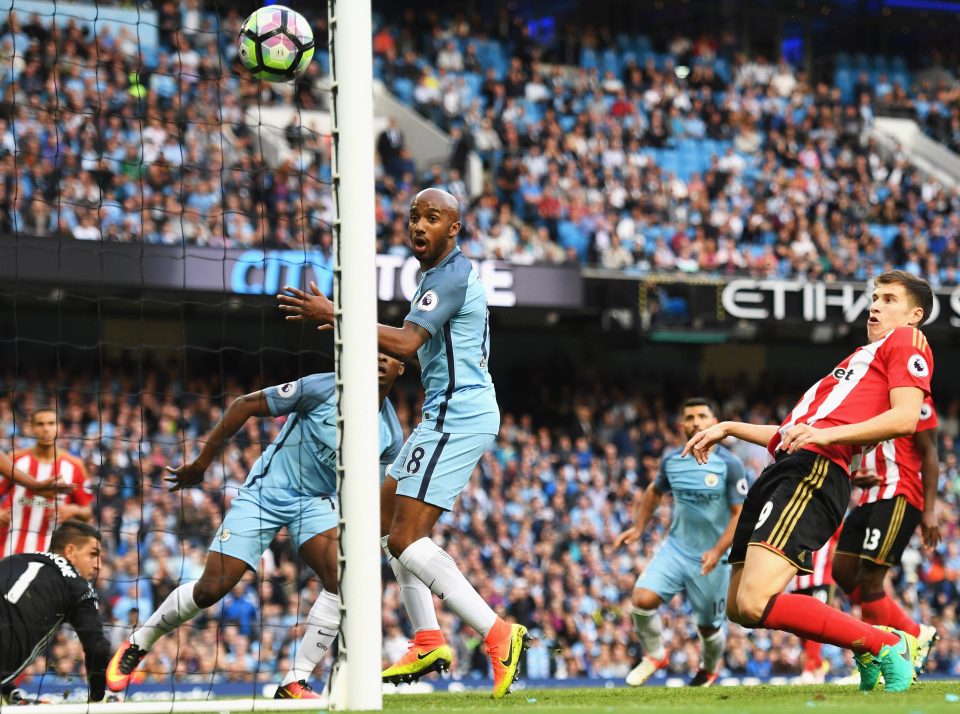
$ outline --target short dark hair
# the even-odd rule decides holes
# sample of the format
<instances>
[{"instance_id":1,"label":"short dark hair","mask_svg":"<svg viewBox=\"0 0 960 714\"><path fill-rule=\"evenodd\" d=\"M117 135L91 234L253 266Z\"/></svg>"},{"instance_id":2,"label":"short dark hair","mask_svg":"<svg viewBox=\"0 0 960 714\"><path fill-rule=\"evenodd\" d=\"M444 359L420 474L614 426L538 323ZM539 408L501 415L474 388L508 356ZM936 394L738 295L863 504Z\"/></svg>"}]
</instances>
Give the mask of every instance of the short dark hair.
<instances>
[{"instance_id":1,"label":"short dark hair","mask_svg":"<svg viewBox=\"0 0 960 714\"><path fill-rule=\"evenodd\" d=\"M66 520L54 532L51 537L50 550L54 552L62 553L67 545L71 543L78 545L82 542L90 538L101 540L101 534L95 527L85 522L76 520Z\"/></svg>"},{"instance_id":2,"label":"short dark hair","mask_svg":"<svg viewBox=\"0 0 960 714\"><path fill-rule=\"evenodd\" d=\"M33 411L30 416L30 422L33 423L38 415L42 413L48 412L53 413L57 419L57 410L52 407L41 407L34 410Z\"/></svg>"},{"instance_id":3,"label":"short dark hair","mask_svg":"<svg viewBox=\"0 0 960 714\"><path fill-rule=\"evenodd\" d=\"M716 418L719 414L719 413L716 403L711 399L704 397L694 396L696 397L691 397L685 400L682 405L682 409L699 406L706 406Z\"/></svg>"},{"instance_id":4,"label":"short dark hair","mask_svg":"<svg viewBox=\"0 0 960 714\"><path fill-rule=\"evenodd\" d=\"M903 286L912 301L914 306L922 309L923 315L917 326L924 324L932 313L933 305L933 292L929 283L925 280L902 270L893 270L884 272L876 277L874 281L875 286L891 284L898 284Z\"/></svg>"}]
</instances>

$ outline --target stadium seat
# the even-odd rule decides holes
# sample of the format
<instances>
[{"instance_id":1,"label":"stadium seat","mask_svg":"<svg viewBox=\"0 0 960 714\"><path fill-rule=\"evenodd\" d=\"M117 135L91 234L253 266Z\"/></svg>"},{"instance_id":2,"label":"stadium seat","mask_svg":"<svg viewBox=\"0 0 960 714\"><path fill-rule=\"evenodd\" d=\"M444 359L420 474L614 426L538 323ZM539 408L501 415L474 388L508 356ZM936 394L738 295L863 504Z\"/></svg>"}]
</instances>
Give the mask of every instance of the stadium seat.
<instances>
[{"instance_id":1,"label":"stadium seat","mask_svg":"<svg viewBox=\"0 0 960 714\"><path fill-rule=\"evenodd\" d=\"M580 58L579 63L581 68L586 69L598 69L598 64L596 52L592 49L588 48L582 48L580 54Z\"/></svg>"},{"instance_id":2,"label":"stadium seat","mask_svg":"<svg viewBox=\"0 0 960 714\"><path fill-rule=\"evenodd\" d=\"M414 82L408 78L400 77L394 80L393 85L393 92L403 103L410 105L413 103Z\"/></svg>"}]
</instances>

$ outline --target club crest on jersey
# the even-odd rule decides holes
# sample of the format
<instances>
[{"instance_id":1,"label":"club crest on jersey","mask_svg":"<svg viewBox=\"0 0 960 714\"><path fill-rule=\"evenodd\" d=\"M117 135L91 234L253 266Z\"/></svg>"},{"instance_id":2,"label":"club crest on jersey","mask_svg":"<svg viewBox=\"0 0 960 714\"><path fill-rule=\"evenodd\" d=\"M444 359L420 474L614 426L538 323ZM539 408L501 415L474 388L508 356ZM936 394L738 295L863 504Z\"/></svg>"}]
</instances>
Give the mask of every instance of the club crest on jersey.
<instances>
[{"instance_id":1,"label":"club crest on jersey","mask_svg":"<svg viewBox=\"0 0 960 714\"><path fill-rule=\"evenodd\" d=\"M435 291L431 290L423 294L416 303L416 307L419 311L428 312L435 310L439 303L439 296Z\"/></svg>"},{"instance_id":2,"label":"club crest on jersey","mask_svg":"<svg viewBox=\"0 0 960 714\"><path fill-rule=\"evenodd\" d=\"M712 488L716 487L719 482L719 477L715 474L710 474L705 475L704 482L707 487Z\"/></svg>"},{"instance_id":3,"label":"club crest on jersey","mask_svg":"<svg viewBox=\"0 0 960 714\"><path fill-rule=\"evenodd\" d=\"M278 391L281 396L286 397L291 397L296 393L297 389L297 382L289 382L283 384L278 387Z\"/></svg>"},{"instance_id":4,"label":"club crest on jersey","mask_svg":"<svg viewBox=\"0 0 960 714\"><path fill-rule=\"evenodd\" d=\"M930 405L926 403L921 405L920 414L920 420L924 420L929 419L932 414L932 409Z\"/></svg>"},{"instance_id":5,"label":"club crest on jersey","mask_svg":"<svg viewBox=\"0 0 960 714\"><path fill-rule=\"evenodd\" d=\"M926 377L929 373L929 368L925 359L921 354L917 353L910 357L907 364L908 370L911 374L917 377Z\"/></svg>"}]
</instances>

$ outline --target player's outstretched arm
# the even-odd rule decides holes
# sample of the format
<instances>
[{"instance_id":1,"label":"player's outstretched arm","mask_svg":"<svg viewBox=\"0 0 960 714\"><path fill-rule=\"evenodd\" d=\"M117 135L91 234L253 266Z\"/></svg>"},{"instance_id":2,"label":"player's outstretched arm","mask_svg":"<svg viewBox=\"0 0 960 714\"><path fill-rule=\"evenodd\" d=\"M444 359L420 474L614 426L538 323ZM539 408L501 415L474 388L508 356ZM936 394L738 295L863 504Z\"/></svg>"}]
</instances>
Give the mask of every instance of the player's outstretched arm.
<instances>
[{"instance_id":1,"label":"player's outstretched arm","mask_svg":"<svg viewBox=\"0 0 960 714\"><path fill-rule=\"evenodd\" d=\"M921 473L924 495L924 507L921 518L921 531L924 545L931 548L936 547L941 540L941 536L936 508L940 467L936 441L937 428L917 432L914 436L914 445L921 459Z\"/></svg>"},{"instance_id":2,"label":"player's outstretched arm","mask_svg":"<svg viewBox=\"0 0 960 714\"><path fill-rule=\"evenodd\" d=\"M614 541L614 547L618 548L622 546L636 541L640 539L652 515L656 510L662 498L662 493L658 491L652 482L645 490L643 496L637 503L635 509L635 525L622 532Z\"/></svg>"},{"instance_id":3,"label":"player's outstretched arm","mask_svg":"<svg viewBox=\"0 0 960 714\"><path fill-rule=\"evenodd\" d=\"M681 453L682 458L692 453L699 464L705 464L713 447L727 437L733 437L765 447L773 437L779 427L775 425L758 425L740 422L724 421L716 424L694 435L684 447Z\"/></svg>"},{"instance_id":4,"label":"player's outstretched arm","mask_svg":"<svg viewBox=\"0 0 960 714\"><path fill-rule=\"evenodd\" d=\"M377 324L378 347L380 351L398 360L408 363L417 363L417 352L422 345L429 341L431 335L425 328L410 321L405 321L401 329L381 324Z\"/></svg>"},{"instance_id":5,"label":"player's outstretched arm","mask_svg":"<svg viewBox=\"0 0 960 714\"><path fill-rule=\"evenodd\" d=\"M105 694L105 671L111 656L111 648L103 632L103 627L98 610L97 601L93 596L82 600L71 615L70 622L76 632L84 651L85 665L89 687L89 700L96 702L101 701Z\"/></svg>"},{"instance_id":6,"label":"player's outstretched arm","mask_svg":"<svg viewBox=\"0 0 960 714\"><path fill-rule=\"evenodd\" d=\"M732 504L730 507L731 516L724 530L713 547L702 554L701 561L702 568L701 574L706 575L713 571L720 560L732 544L738 522L739 517L742 510L742 504Z\"/></svg>"},{"instance_id":7,"label":"player's outstretched arm","mask_svg":"<svg viewBox=\"0 0 960 714\"><path fill-rule=\"evenodd\" d=\"M917 425L925 393L920 388L908 386L891 389L889 393L890 409L865 421L820 429L804 424L796 424L785 432L781 447L789 453L793 453L807 446L816 445L824 446L834 444L871 445L899 437L913 434Z\"/></svg>"},{"instance_id":8,"label":"player's outstretched arm","mask_svg":"<svg viewBox=\"0 0 960 714\"><path fill-rule=\"evenodd\" d=\"M39 481L17 468L9 457L0 452L0 475L40 495L46 496L72 492L76 488L74 484L65 482L59 479L48 481Z\"/></svg>"},{"instance_id":9,"label":"player's outstretched arm","mask_svg":"<svg viewBox=\"0 0 960 714\"><path fill-rule=\"evenodd\" d=\"M196 460L176 468L166 467L169 474L165 480L171 485L169 490L175 491L194 486L202 482L206 470L224 443L228 440L253 416L262 417L271 415L265 394L262 390L239 397L233 401L212 429L205 442Z\"/></svg>"}]
</instances>

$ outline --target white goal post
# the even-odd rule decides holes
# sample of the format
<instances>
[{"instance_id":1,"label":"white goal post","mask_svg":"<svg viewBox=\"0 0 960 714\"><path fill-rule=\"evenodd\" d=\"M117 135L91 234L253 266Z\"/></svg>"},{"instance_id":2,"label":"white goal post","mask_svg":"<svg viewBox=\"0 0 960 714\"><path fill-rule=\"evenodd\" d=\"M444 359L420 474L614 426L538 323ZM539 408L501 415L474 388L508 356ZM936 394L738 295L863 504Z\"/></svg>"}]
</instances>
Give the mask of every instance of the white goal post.
<instances>
[{"instance_id":1,"label":"white goal post","mask_svg":"<svg viewBox=\"0 0 960 714\"><path fill-rule=\"evenodd\" d=\"M379 529L378 404L375 269L375 202L374 175L372 29L370 0L328 0L332 115L332 167L335 260L334 301L336 308L335 339L338 403L340 526L339 566L341 623L338 664L333 671L330 708L354 710L382 710L380 671L381 645L381 601Z\"/></svg>"}]
</instances>

